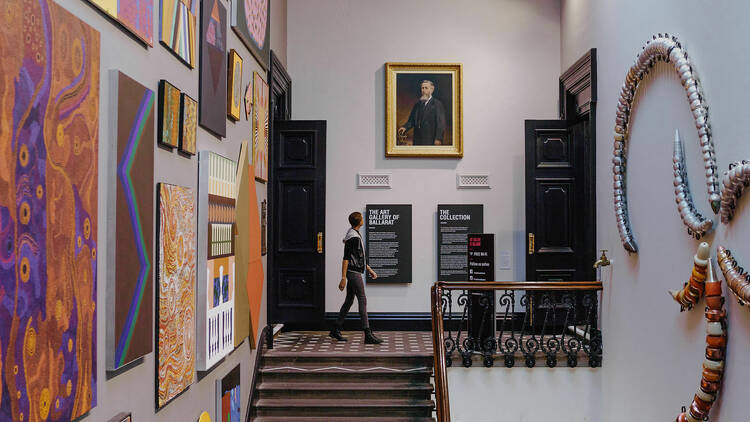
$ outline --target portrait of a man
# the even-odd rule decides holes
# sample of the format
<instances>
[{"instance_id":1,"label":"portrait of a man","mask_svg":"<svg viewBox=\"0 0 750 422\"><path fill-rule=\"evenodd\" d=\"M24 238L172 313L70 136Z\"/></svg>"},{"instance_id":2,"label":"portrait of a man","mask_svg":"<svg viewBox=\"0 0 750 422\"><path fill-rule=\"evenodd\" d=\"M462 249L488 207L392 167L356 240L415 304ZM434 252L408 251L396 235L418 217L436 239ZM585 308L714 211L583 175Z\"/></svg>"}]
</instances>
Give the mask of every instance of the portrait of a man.
<instances>
[{"instance_id":1,"label":"portrait of a man","mask_svg":"<svg viewBox=\"0 0 750 422\"><path fill-rule=\"evenodd\" d=\"M451 64L386 63L386 156L403 157L461 157L463 153L461 119L462 115L461 110L461 64Z\"/></svg>"}]
</instances>

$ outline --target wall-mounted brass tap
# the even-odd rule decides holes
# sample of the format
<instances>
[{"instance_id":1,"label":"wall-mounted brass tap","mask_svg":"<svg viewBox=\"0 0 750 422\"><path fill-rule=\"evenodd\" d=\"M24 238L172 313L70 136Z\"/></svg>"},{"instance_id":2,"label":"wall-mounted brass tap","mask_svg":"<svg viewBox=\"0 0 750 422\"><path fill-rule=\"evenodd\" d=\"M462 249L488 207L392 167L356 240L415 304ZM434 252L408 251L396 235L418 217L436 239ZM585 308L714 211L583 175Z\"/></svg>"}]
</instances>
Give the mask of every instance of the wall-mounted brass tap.
<instances>
[{"instance_id":1,"label":"wall-mounted brass tap","mask_svg":"<svg viewBox=\"0 0 750 422\"><path fill-rule=\"evenodd\" d=\"M601 250L601 255L599 259L594 263L593 268L597 268L605 266L609 266L611 263L607 256L606 255L607 250Z\"/></svg>"}]
</instances>

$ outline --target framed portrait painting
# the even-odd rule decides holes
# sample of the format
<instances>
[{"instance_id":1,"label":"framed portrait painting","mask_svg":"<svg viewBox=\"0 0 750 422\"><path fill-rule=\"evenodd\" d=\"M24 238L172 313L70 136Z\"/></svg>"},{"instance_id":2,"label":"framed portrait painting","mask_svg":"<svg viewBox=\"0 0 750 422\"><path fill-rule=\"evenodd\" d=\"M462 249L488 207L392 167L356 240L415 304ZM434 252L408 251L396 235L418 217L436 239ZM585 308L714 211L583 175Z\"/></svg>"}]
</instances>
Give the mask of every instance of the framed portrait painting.
<instances>
[{"instance_id":1,"label":"framed portrait painting","mask_svg":"<svg viewBox=\"0 0 750 422\"><path fill-rule=\"evenodd\" d=\"M386 84L386 157L435 157L458 158L463 157L462 122L462 63L390 63L385 64Z\"/></svg>"}]
</instances>

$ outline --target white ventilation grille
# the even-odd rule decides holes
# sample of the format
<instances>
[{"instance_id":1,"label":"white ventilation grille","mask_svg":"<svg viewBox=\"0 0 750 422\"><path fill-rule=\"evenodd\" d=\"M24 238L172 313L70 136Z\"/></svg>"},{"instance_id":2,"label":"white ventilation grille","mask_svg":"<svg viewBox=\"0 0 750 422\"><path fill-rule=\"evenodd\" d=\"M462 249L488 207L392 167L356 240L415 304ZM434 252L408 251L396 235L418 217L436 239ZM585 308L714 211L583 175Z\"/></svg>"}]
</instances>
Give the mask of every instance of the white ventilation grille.
<instances>
[{"instance_id":1,"label":"white ventilation grille","mask_svg":"<svg viewBox=\"0 0 750 422\"><path fill-rule=\"evenodd\" d=\"M358 188L391 188L391 174L380 174L362 173L358 173Z\"/></svg>"},{"instance_id":2,"label":"white ventilation grille","mask_svg":"<svg viewBox=\"0 0 750 422\"><path fill-rule=\"evenodd\" d=\"M489 174L457 174L457 180L458 188L481 188L488 189L490 188L489 179Z\"/></svg>"}]
</instances>

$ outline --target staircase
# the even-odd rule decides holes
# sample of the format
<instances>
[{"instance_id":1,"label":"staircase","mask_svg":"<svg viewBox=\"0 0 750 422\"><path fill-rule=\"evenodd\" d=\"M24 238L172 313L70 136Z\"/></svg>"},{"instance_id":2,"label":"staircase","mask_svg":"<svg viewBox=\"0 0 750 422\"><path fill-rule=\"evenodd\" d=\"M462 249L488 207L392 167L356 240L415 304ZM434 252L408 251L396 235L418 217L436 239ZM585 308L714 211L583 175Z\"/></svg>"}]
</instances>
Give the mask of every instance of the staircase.
<instances>
[{"instance_id":1,"label":"staircase","mask_svg":"<svg viewBox=\"0 0 750 422\"><path fill-rule=\"evenodd\" d=\"M341 344L331 340L325 333L286 333L277 341L274 349L269 350L263 355L251 411L252 421L260 422L283 421L287 422L320 421L374 421L378 420L399 421L433 421L434 402L431 398L433 387L431 383L432 367L432 352L422 347L422 335L429 339L429 333L379 332L386 342L380 346L364 345L361 333L345 333L349 338L348 344Z\"/></svg>"}]
</instances>

